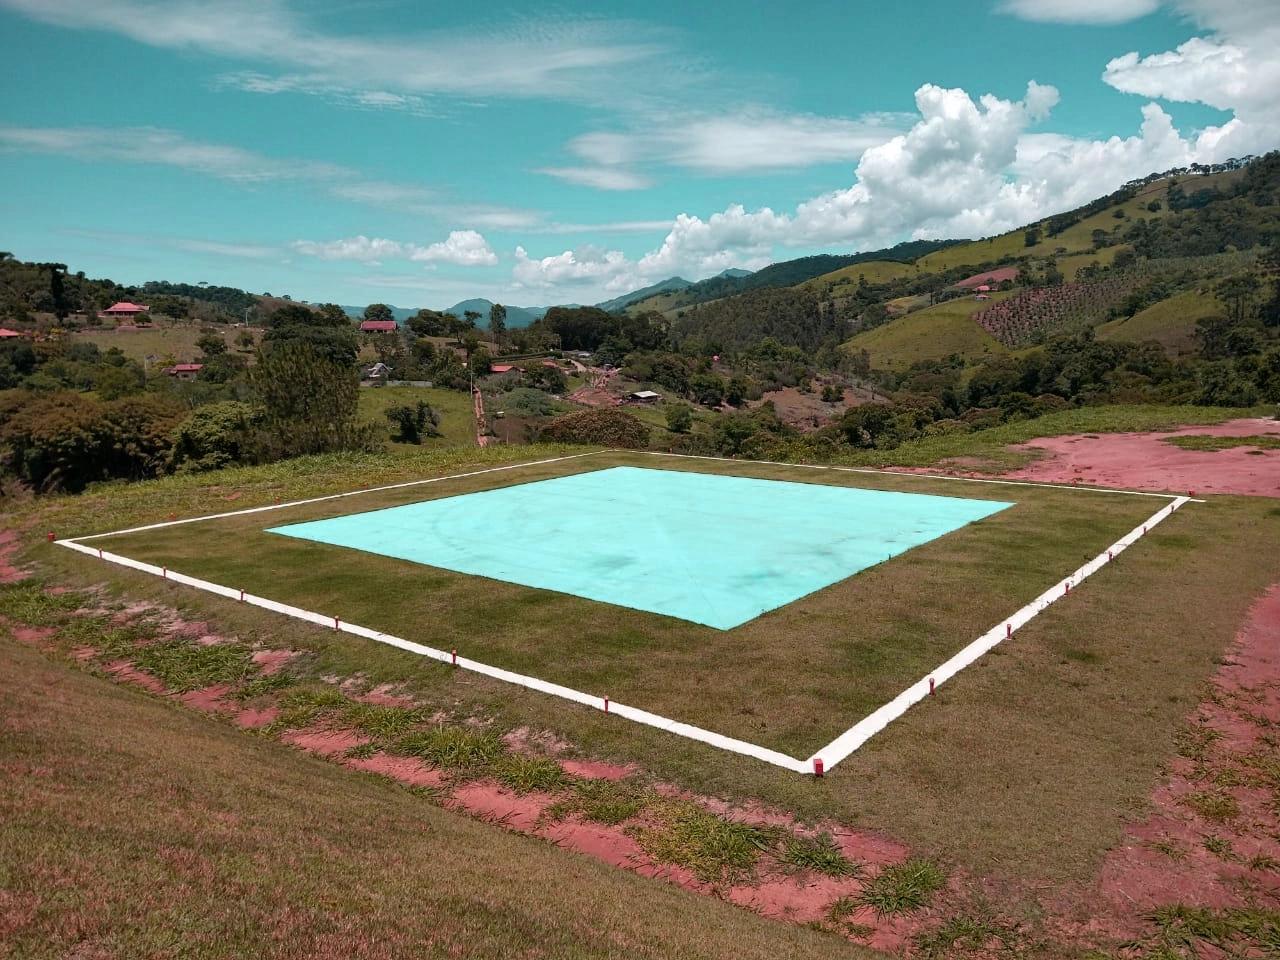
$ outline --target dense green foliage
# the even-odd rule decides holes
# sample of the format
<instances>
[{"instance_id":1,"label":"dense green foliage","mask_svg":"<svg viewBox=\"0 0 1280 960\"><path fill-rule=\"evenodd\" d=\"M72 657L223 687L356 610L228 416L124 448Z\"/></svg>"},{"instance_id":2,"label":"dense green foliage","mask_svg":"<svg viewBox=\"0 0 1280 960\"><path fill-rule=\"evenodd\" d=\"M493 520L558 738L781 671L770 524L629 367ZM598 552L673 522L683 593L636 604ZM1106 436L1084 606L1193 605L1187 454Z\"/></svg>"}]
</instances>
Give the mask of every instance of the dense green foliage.
<instances>
[{"instance_id":1,"label":"dense green foliage","mask_svg":"<svg viewBox=\"0 0 1280 960\"><path fill-rule=\"evenodd\" d=\"M548 423L541 433L545 441L596 445L619 448L641 449L648 446L650 431L648 427L626 411L614 408L598 408L579 411L561 416Z\"/></svg>"}]
</instances>

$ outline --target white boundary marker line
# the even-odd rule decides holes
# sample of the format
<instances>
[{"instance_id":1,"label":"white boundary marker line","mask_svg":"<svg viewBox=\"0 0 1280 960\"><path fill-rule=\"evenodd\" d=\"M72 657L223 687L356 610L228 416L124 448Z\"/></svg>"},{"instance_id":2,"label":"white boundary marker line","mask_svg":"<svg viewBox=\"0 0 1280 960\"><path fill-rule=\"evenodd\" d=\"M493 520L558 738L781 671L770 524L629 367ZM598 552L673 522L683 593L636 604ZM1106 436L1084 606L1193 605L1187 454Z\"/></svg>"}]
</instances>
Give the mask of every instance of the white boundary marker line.
<instances>
[{"instance_id":1,"label":"white boundary marker line","mask_svg":"<svg viewBox=\"0 0 1280 960\"><path fill-rule=\"evenodd\" d=\"M898 477L1031 487L1043 489L1056 489L1083 492L1117 494L1159 498L1171 500L1182 499L1187 502L1204 503L1203 499L1164 493L1092 486L1084 486L991 478L964 477L941 474L926 474L907 471L864 467L854 467L826 464L814 464L728 458L705 455L680 454L661 451L611 451L619 452L641 453L652 456L731 463L785 467Z\"/></svg>"},{"instance_id":2,"label":"white boundary marker line","mask_svg":"<svg viewBox=\"0 0 1280 960\"><path fill-rule=\"evenodd\" d=\"M1187 502L1204 502L1190 497L1136 491L914 474L872 469L686 455L647 451L652 455L690 459L937 479L946 479L1170 498L1170 503L1107 549L940 665L936 670L869 715L806 760L798 760L780 752L553 683L500 668L328 616L88 546L81 541L148 531L202 521L245 515L509 470L577 459L611 451L601 450L534 461L527 461L458 474L380 486L289 502L171 521L56 541L57 545L106 561L297 619L365 638L480 674L607 712L724 750L749 756L794 772L821 774L837 765L941 684L981 657L1130 546Z\"/></svg>"},{"instance_id":3,"label":"white boundary marker line","mask_svg":"<svg viewBox=\"0 0 1280 960\"><path fill-rule=\"evenodd\" d=\"M577 690L489 665L329 616L272 600L82 544L74 540L57 540L56 544L96 558L227 598L259 607L287 616L389 645L409 652L506 682L571 701L729 751L753 757L796 772L808 772L809 764L773 750L729 737Z\"/></svg>"},{"instance_id":4,"label":"white boundary marker line","mask_svg":"<svg viewBox=\"0 0 1280 960\"><path fill-rule=\"evenodd\" d=\"M1068 595L1070 591L1133 544L1191 499L1187 497L1177 497L1142 524L1135 528L1106 550L1053 586L1012 615L1008 620L995 626L906 690L862 720L813 755L809 763L819 763L829 770L850 755L912 706L930 695L934 687L943 683L977 660L1056 601Z\"/></svg>"},{"instance_id":5,"label":"white boundary marker line","mask_svg":"<svg viewBox=\"0 0 1280 960\"><path fill-rule=\"evenodd\" d=\"M366 488L294 501L156 523L130 528L72 538L58 542L66 544L148 531L199 522L253 514L335 500L365 494L401 489L515 469L542 465L595 456L608 451L597 450L584 453L561 456L534 461L524 461L462 473Z\"/></svg>"}]
</instances>

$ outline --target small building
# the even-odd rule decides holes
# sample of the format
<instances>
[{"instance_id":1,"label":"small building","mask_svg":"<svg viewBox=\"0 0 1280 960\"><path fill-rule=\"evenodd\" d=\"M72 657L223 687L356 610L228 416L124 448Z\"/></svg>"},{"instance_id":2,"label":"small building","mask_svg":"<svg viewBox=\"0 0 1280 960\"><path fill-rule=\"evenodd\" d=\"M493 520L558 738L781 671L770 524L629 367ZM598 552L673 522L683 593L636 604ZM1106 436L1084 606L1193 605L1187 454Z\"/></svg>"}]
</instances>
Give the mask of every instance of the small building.
<instances>
[{"instance_id":1,"label":"small building","mask_svg":"<svg viewBox=\"0 0 1280 960\"><path fill-rule=\"evenodd\" d=\"M179 380L186 381L194 380L203 368L204 365L199 363L181 363L165 368L164 373Z\"/></svg>"},{"instance_id":2,"label":"small building","mask_svg":"<svg viewBox=\"0 0 1280 960\"><path fill-rule=\"evenodd\" d=\"M103 318L134 320L150 311L148 306L121 300L105 310L99 312L98 317Z\"/></svg>"},{"instance_id":3,"label":"small building","mask_svg":"<svg viewBox=\"0 0 1280 960\"><path fill-rule=\"evenodd\" d=\"M0 339L6 339L19 338L25 336L21 332L6 328L0 328Z\"/></svg>"},{"instance_id":4,"label":"small building","mask_svg":"<svg viewBox=\"0 0 1280 960\"><path fill-rule=\"evenodd\" d=\"M378 361L371 365L364 373L364 379L372 381L377 385L384 385L389 378L392 371L390 367L381 361Z\"/></svg>"},{"instance_id":5,"label":"small building","mask_svg":"<svg viewBox=\"0 0 1280 960\"><path fill-rule=\"evenodd\" d=\"M661 394L651 390L642 390L633 392L629 395L628 399L633 402L638 403L652 403L662 400Z\"/></svg>"},{"instance_id":6,"label":"small building","mask_svg":"<svg viewBox=\"0 0 1280 960\"><path fill-rule=\"evenodd\" d=\"M518 369L516 365L508 363L495 363L490 365L490 373L497 375L510 373Z\"/></svg>"},{"instance_id":7,"label":"small building","mask_svg":"<svg viewBox=\"0 0 1280 960\"><path fill-rule=\"evenodd\" d=\"M394 320L387 321L381 320L366 320L361 322L360 327L360 332L365 333L393 333L399 328Z\"/></svg>"}]
</instances>

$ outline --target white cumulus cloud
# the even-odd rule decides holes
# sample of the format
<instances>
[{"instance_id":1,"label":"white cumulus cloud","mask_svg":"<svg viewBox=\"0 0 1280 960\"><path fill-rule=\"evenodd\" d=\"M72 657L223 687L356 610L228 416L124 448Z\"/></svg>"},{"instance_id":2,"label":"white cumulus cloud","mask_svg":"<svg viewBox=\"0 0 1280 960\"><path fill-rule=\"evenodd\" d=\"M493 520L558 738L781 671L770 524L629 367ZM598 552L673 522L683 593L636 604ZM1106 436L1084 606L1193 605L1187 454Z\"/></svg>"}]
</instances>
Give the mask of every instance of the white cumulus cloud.
<instances>
[{"instance_id":1,"label":"white cumulus cloud","mask_svg":"<svg viewBox=\"0 0 1280 960\"><path fill-rule=\"evenodd\" d=\"M432 263L442 262L460 266L492 266L498 262L498 258L482 234L473 230L458 230L451 232L446 240L414 249L409 254L409 260Z\"/></svg>"},{"instance_id":2,"label":"white cumulus cloud","mask_svg":"<svg viewBox=\"0 0 1280 960\"><path fill-rule=\"evenodd\" d=\"M451 232L446 240L426 245L420 245L383 238L372 238L362 235L330 241L299 240L292 243L290 248L301 254L331 261L349 261L378 265L385 260L406 260L428 263L447 263L459 266L492 266L498 262L497 256L481 234L473 230L458 230Z\"/></svg>"},{"instance_id":3,"label":"white cumulus cloud","mask_svg":"<svg viewBox=\"0 0 1280 960\"><path fill-rule=\"evenodd\" d=\"M1006 0L998 6L1000 10L1025 20L1037 22L1079 24L1114 24L1127 22L1153 13L1159 6L1158 0Z\"/></svg>"}]
</instances>

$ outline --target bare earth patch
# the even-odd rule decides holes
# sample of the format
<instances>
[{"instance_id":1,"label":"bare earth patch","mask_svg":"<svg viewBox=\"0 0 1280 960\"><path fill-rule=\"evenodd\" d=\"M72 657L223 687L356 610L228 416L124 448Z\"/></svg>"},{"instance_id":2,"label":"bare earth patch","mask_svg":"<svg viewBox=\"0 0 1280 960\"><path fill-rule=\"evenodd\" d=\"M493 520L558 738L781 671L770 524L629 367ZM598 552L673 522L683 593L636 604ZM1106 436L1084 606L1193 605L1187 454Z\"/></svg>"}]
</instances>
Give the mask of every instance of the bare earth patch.
<instances>
[{"instance_id":1,"label":"bare earth patch","mask_svg":"<svg viewBox=\"0 0 1280 960\"><path fill-rule=\"evenodd\" d=\"M1088 434L1039 438L1016 446L1012 449L1039 451L1045 456L1020 469L1004 474L1006 478L1151 490L1280 497L1280 451L1239 446L1215 451L1186 449L1166 442L1167 438L1193 436L1220 437L1280 437L1280 421L1261 419L1241 419L1215 425L1182 427L1169 431L1142 433Z\"/></svg>"}]
</instances>

